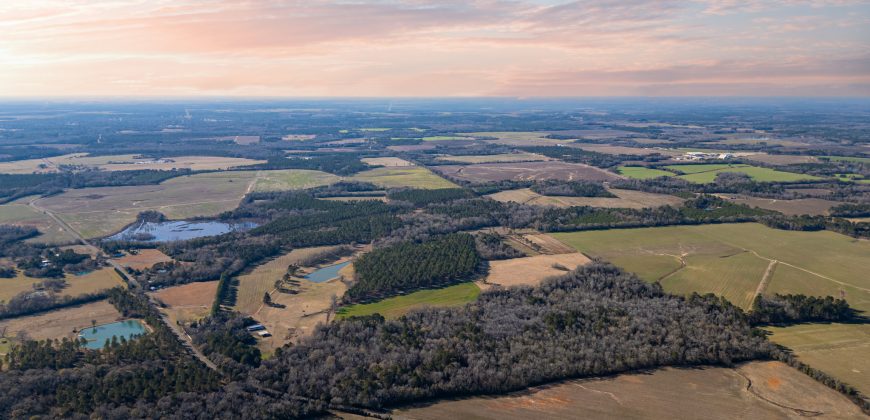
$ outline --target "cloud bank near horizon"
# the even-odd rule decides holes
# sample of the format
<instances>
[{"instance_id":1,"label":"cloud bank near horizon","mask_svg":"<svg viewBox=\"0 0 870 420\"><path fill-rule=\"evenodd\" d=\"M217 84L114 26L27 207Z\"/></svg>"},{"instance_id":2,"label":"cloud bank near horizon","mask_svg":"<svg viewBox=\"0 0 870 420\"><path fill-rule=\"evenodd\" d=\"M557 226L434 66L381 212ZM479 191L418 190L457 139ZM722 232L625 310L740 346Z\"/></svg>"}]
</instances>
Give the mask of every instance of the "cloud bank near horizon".
<instances>
[{"instance_id":1,"label":"cloud bank near horizon","mask_svg":"<svg viewBox=\"0 0 870 420\"><path fill-rule=\"evenodd\" d=\"M705 1L599 0L577 1L527 0L238 1L224 0L36 0L0 3L0 96L96 96L100 95L187 96L205 95L276 96L641 96L721 95L870 96L870 1L830 0L713 0Z\"/></svg>"}]
</instances>

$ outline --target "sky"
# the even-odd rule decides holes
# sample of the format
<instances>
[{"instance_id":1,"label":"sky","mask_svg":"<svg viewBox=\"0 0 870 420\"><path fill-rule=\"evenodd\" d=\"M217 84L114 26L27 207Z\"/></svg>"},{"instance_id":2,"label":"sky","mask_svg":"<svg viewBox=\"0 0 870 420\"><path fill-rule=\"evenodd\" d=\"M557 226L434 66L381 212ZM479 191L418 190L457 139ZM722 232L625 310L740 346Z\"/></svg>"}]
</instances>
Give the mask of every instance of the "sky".
<instances>
[{"instance_id":1,"label":"sky","mask_svg":"<svg viewBox=\"0 0 870 420\"><path fill-rule=\"evenodd\" d=\"M870 0L686 0L682 1L604 0L573 1L511 0L256 1L252 0L28 0L0 2L0 97L133 96L430 97L495 96L522 97L583 96L870 96Z\"/></svg>"}]
</instances>

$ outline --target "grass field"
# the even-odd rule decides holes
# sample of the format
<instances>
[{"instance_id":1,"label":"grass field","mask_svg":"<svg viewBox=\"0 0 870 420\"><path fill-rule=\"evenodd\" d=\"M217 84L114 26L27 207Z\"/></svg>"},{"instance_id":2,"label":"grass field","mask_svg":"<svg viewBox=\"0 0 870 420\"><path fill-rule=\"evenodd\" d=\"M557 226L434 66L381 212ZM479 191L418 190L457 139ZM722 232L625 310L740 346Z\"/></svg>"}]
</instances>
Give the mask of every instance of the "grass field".
<instances>
[{"instance_id":1,"label":"grass field","mask_svg":"<svg viewBox=\"0 0 870 420\"><path fill-rule=\"evenodd\" d=\"M0 224L9 224L13 225L33 227L39 230L42 234L34 238L28 240L32 242L53 244L66 243L75 241L74 237L70 235L56 222L51 218L28 204L31 200L35 200L38 197L25 197L6 204L0 205Z\"/></svg>"},{"instance_id":2,"label":"grass field","mask_svg":"<svg viewBox=\"0 0 870 420\"><path fill-rule=\"evenodd\" d=\"M550 145L567 143L571 140L561 140L546 138L549 132L475 132L473 133L461 133L464 135L479 137L492 137L496 140L488 140L486 142L515 146Z\"/></svg>"},{"instance_id":3,"label":"grass field","mask_svg":"<svg viewBox=\"0 0 870 420\"><path fill-rule=\"evenodd\" d=\"M458 165L441 165L432 167L440 173L474 182L480 182L506 180L540 180L553 179L571 181L579 180L596 181L608 181L620 179L618 175L589 165L556 161L541 162L489 163Z\"/></svg>"},{"instance_id":4,"label":"grass field","mask_svg":"<svg viewBox=\"0 0 870 420\"><path fill-rule=\"evenodd\" d=\"M313 170L292 169L288 170L260 171L257 175L254 191L260 192L275 191L283 191L295 189L303 189L332 184L341 180L338 176L324 172Z\"/></svg>"},{"instance_id":5,"label":"grass field","mask_svg":"<svg viewBox=\"0 0 870 420\"><path fill-rule=\"evenodd\" d=\"M105 267L80 276L66 274L65 278L68 284L59 294L64 295L77 296L82 294L95 292L124 284L120 277L112 268ZM34 278L26 276L19 269L17 277L9 279L0 279L0 301L7 301L16 295L23 292L33 290L32 285L45 280L41 278Z\"/></svg>"},{"instance_id":6,"label":"grass field","mask_svg":"<svg viewBox=\"0 0 870 420\"><path fill-rule=\"evenodd\" d=\"M173 178L157 185L88 188L69 190L61 194L36 200L37 205L52 211L87 238L102 237L118 231L135 220L138 213L147 210L157 210L171 219L181 219L198 216L211 216L236 208L240 200L256 177L256 171L235 171L198 174Z\"/></svg>"},{"instance_id":7,"label":"grass field","mask_svg":"<svg viewBox=\"0 0 870 420\"><path fill-rule=\"evenodd\" d=\"M799 155L778 155L762 153L756 153L745 158L753 161L775 165L788 165L819 162L817 158L813 156Z\"/></svg>"},{"instance_id":8,"label":"grass field","mask_svg":"<svg viewBox=\"0 0 870 420\"><path fill-rule=\"evenodd\" d=\"M771 340L792 350L801 361L841 380L857 388L865 395L870 395L870 324L806 324L786 327L769 327L765 329L772 333Z\"/></svg>"},{"instance_id":9,"label":"grass field","mask_svg":"<svg viewBox=\"0 0 870 420\"><path fill-rule=\"evenodd\" d=\"M618 168L619 173L624 176L635 179L652 179L665 176L666 177L675 176L675 174L671 172L658 169L636 166L623 166Z\"/></svg>"},{"instance_id":10,"label":"grass field","mask_svg":"<svg viewBox=\"0 0 870 420\"><path fill-rule=\"evenodd\" d=\"M397 318L415 309L426 307L449 307L460 306L477 299L481 289L474 282L467 282L439 289L420 290L401 296L389 298L373 303L352 305L341 308L337 314L338 319L353 316L362 316L377 313L389 319Z\"/></svg>"},{"instance_id":11,"label":"grass field","mask_svg":"<svg viewBox=\"0 0 870 420\"><path fill-rule=\"evenodd\" d=\"M406 160L396 157L377 157L375 158L364 158L360 159L362 162L372 166L397 167L405 167L414 166L414 164Z\"/></svg>"},{"instance_id":12,"label":"grass field","mask_svg":"<svg viewBox=\"0 0 870 420\"><path fill-rule=\"evenodd\" d=\"M579 266L587 264L591 260L581 253L570 253L566 254L540 255L490 262L490 271L484 282L477 283L482 289L486 290L496 285L506 287L521 285L536 286L549 277L563 275L567 272L563 269L555 268L557 265L569 270L573 270Z\"/></svg>"},{"instance_id":13,"label":"grass field","mask_svg":"<svg viewBox=\"0 0 870 420\"><path fill-rule=\"evenodd\" d=\"M53 157L0 163L0 173L23 174L37 172L57 172L61 166L70 165L86 167L109 171L118 171L152 169L157 170L185 169L198 170L218 170L247 165L251 165L265 162L255 160L240 158L205 156L188 156L174 157L158 160L136 158L136 155L87 156L84 152Z\"/></svg>"},{"instance_id":14,"label":"grass field","mask_svg":"<svg viewBox=\"0 0 870 420\"><path fill-rule=\"evenodd\" d=\"M391 413L397 418L425 420L446 419L551 419L562 420L583 418L596 419L762 419L798 418L796 408L821 418L855 419L864 418L858 407L843 396L780 362L750 362L734 368L704 367L683 369L667 368L647 372L617 375L611 377L573 380L540 386L510 394L450 399L394 409Z\"/></svg>"},{"instance_id":15,"label":"grass field","mask_svg":"<svg viewBox=\"0 0 870 420\"><path fill-rule=\"evenodd\" d=\"M866 163L870 163L870 157L853 157L833 156L821 156L827 158L832 161L844 161L851 162Z\"/></svg>"},{"instance_id":16,"label":"grass field","mask_svg":"<svg viewBox=\"0 0 870 420\"><path fill-rule=\"evenodd\" d=\"M142 270L150 268L156 264L162 262L168 262L173 260L172 258L166 255L157 249L140 249L136 255L128 254L120 258L115 259L122 267L129 267L138 270Z\"/></svg>"},{"instance_id":17,"label":"grass field","mask_svg":"<svg viewBox=\"0 0 870 420\"><path fill-rule=\"evenodd\" d=\"M621 146L609 144L585 143L573 143L568 146L570 147L579 148L583 150L601 153L619 155L631 155L642 156L655 154L670 155L678 155L679 153L672 150L667 150L651 148L645 148Z\"/></svg>"},{"instance_id":18,"label":"grass field","mask_svg":"<svg viewBox=\"0 0 870 420\"><path fill-rule=\"evenodd\" d=\"M422 141L447 141L468 140L474 140L470 137L460 136L446 136L440 135L438 136L430 136L422 137Z\"/></svg>"},{"instance_id":19,"label":"grass field","mask_svg":"<svg viewBox=\"0 0 870 420\"><path fill-rule=\"evenodd\" d=\"M788 200L771 199L761 198L731 194L716 194L719 196L737 204L745 204L751 207L757 207L765 209L777 211L787 215L800 215L804 214L815 215L827 215L830 208L843 203L816 198L812 198Z\"/></svg>"},{"instance_id":20,"label":"grass field","mask_svg":"<svg viewBox=\"0 0 870 420\"><path fill-rule=\"evenodd\" d=\"M817 180L822 178L809 175L779 171L771 169L740 164L692 164L688 165L675 165L665 166L664 168L670 171L685 174L678 177L694 183L712 183L718 174L724 172L732 172L743 173L751 177L753 180L761 182L790 182L810 180Z\"/></svg>"},{"instance_id":21,"label":"grass field","mask_svg":"<svg viewBox=\"0 0 870 420\"><path fill-rule=\"evenodd\" d=\"M827 231L807 232L776 230L757 224L723 224L719 225L684 226L562 233L552 234L558 239L589 255L601 257L637 274L646 281L661 281L665 289L677 293L687 293L692 291L720 293L746 309L771 260L778 261L765 293L801 293L812 295L845 297L853 307L863 310L870 310L870 279L866 275L866 267L870 267L870 243Z\"/></svg>"},{"instance_id":22,"label":"grass field","mask_svg":"<svg viewBox=\"0 0 870 420\"><path fill-rule=\"evenodd\" d=\"M582 197L544 196L527 189L507 190L486 196L499 202L516 202L525 204L562 207L583 206L610 208L632 208L637 209L655 207L666 205L678 206L683 202L681 198L669 195L650 193L640 191L609 189L609 191L618 197Z\"/></svg>"},{"instance_id":23,"label":"grass field","mask_svg":"<svg viewBox=\"0 0 870 420\"><path fill-rule=\"evenodd\" d=\"M59 339L65 337L73 337L73 329L80 330L84 327L90 327L93 319L98 325L116 321L122 319L122 315L108 301L104 300L77 306L60 309L41 314L14 318L0 321L0 330L5 329L6 337L15 337L19 331L24 331L30 339Z\"/></svg>"},{"instance_id":24,"label":"grass field","mask_svg":"<svg viewBox=\"0 0 870 420\"><path fill-rule=\"evenodd\" d=\"M409 187L414 188L431 189L452 188L457 187L455 184L433 173L426 168L420 167L394 168L389 168L383 167L361 172L349 179L354 181L369 182L384 188Z\"/></svg>"},{"instance_id":25,"label":"grass field","mask_svg":"<svg viewBox=\"0 0 870 420\"><path fill-rule=\"evenodd\" d=\"M216 294L217 285L218 281L212 281L208 282L196 282L162 289L151 294L168 306L159 309L167 314L171 322L181 321L182 322L190 322L198 320L208 315Z\"/></svg>"},{"instance_id":26,"label":"grass field","mask_svg":"<svg viewBox=\"0 0 870 420\"><path fill-rule=\"evenodd\" d=\"M478 155L456 156L442 156L437 158L436 160L470 164L479 163L495 163L516 162L539 161L547 161L552 159L545 156L533 153L528 153L523 152L519 153L510 153L490 155Z\"/></svg>"}]
</instances>

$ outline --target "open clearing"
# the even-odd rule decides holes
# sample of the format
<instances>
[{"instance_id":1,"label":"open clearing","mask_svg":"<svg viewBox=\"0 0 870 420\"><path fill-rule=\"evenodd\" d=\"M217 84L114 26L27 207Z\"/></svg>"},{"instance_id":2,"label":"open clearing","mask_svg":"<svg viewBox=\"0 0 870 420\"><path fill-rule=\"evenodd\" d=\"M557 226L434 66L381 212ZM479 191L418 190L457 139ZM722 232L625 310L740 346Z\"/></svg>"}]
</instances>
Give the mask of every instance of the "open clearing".
<instances>
[{"instance_id":1,"label":"open clearing","mask_svg":"<svg viewBox=\"0 0 870 420\"><path fill-rule=\"evenodd\" d=\"M67 243L75 241L75 237L71 235L65 230L52 218L29 205L29 202L36 199L38 197L25 197L6 204L0 205L0 224L8 224L20 226L34 227L40 231L42 234L27 241L38 243L56 244Z\"/></svg>"},{"instance_id":2,"label":"open clearing","mask_svg":"<svg viewBox=\"0 0 870 420\"><path fill-rule=\"evenodd\" d=\"M551 179L571 181L575 180L604 181L619 179L618 175L584 164L555 161L546 162L504 163L497 163L466 165L443 165L432 168L446 175L474 182L509 180L542 180Z\"/></svg>"},{"instance_id":3,"label":"open clearing","mask_svg":"<svg viewBox=\"0 0 870 420\"><path fill-rule=\"evenodd\" d=\"M589 263L590 259L581 253L576 253L548 255L540 255L504 260L490 261L490 271L484 282L477 283L484 291L495 286L507 287L521 285L536 286L549 277L563 275L568 271ZM554 268L557 266L565 267L564 269Z\"/></svg>"},{"instance_id":4,"label":"open clearing","mask_svg":"<svg viewBox=\"0 0 870 420\"><path fill-rule=\"evenodd\" d=\"M792 350L801 361L855 387L866 395L870 395L870 324L805 324L786 327L770 327L764 328L772 333L771 340Z\"/></svg>"},{"instance_id":5,"label":"open clearing","mask_svg":"<svg viewBox=\"0 0 870 420\"><path fill-rule=\"evenodd\" d=\"M255 179L256 171L235 171L198 174L173 178L156 185L87 188L68 190L61 194L36 200L35 204L51 211L87 238L101 237L117 232L134 221L139 213L146 210L157 210L171 219L181 219L198 216L212 216L236 208L241 199Z\"/></svg>"},{"instance_id":6,"label":"open clearing","mask_svg":"<svg viewBox=\"0 0 870 420\"><path fill-rule=\"evenodd\" d=\"M737 418L768 419L785 419L802 417L799 410L820 418L865 418L856 405L843 396L782 363L776 362L750 362L735 368L708 367L690 368L665 368L643 373L626 374L597 379L578 379L540 386L506 395L486 396L448 400L395 409L391 412L396 418L417 419L572 419L583 418L606 419L733 419Z\"/></svg>"},{"instance_id":7,"label":"open clearing","mask_svg":"<svg viewBox=\"0 0 870 420\"><path fill-rule=\"evenodd\" d=\"M660 177L666 177L675 176L675 174L671 172L658 169L636 166L622 166L617 169L620 174L629 178L638 179L652 179Z\"/></svg>"},{"instance_id":8,"label":"open clearing","mask_svg":"<svg viewBox=\"0 0 870 420\"><path fill-rule=\"evenodd\" d=\"M657 207L666 205L679 206L684 200L675 196L630 190L609 189L609 191L618 197L578 197L556 196L543 196L529 189L520 189L503 191L486 196L492 199L502 202L514 202L532 205L553 206L560 207L583 206L610 208L631 208L635 209Z\"/></svg>"},{"instance_id":9,"label":"open clearing","mask_svg":"<svg viewBox=\"0 0 870 420\"><path fill-rule=\"evenodd\" d=\"M558 144L570 143L570 140L562 140L546 138L549 132L476 132L472 133L463 133L463 134L476 137L490 137L495 139L486 141L490 143L514 146L533 146L537 145L550 146Z\"/></svg>"},{"instance_id":10,"label":"open clearing","mask_svg":"<svg viewBox=\"0 0 870 420\"><path fill-rule=\"evenodd\" d=\"M159 310L166 312L171 322L181 321L182 322L189 322L198 320L208 315L216 294L218 281L212 281L208 282L196 282L183 285L166 288L151 294L168 306Z\"/></svg>"},{"instance_id":11,"label":"open clearing","mask_svg":"<svg viewBox=\"0 0 870 420\"><path fill-rule=\"evenodd\" d=\"M332 184L338 182L341 178L335 175L320 171L313 170L292 169L286 170L261 171L257 173L254 191L258 192L283 191L297 189L303 189Z\"/></svg>"},{"instance_id":12,"label":"open clearing","mask_svg":"<svg viewBox=\"0 0 870 420\"><path fill-rule=\"evenodd\" d=\"M65 279L68 285L58 293L62 295L76 296L87 293L91 293L125 284L113 268L105 267L80 276L66 274ZM16 295L23 292L33 290L33 284L47 280L44 278L35 278L26 276L19 269L17 277L9 279L0 279L0 300L7 301Z\"/></svg>"},{"instance_id":13,"label":"open clearing","mask_svg":"<svg viewBox=\"0 0 870 420\"><path fill-rule=\"evenodd\" d=\"M432 189L453 188L457 187L455 184L433 173L427 168L413 166L415 167L397 168L377 168L359 173L348 179L363 182L369 182L384 188L390 188L407 187L425 189Z\"/></svg>"},{"instance_id":14,"label":"open clearing","mask_svg":"<svg viewBox=\"0 0 870 420\"><path fill-rule=\"evenodd\" d=\"M360 159L362 162L372 166L397 167L404 167L415 166L413 163L397 157L379 157L375 158L364 158Z\"/></svg>"},{"instance_id":15,"label":"open clearing","mask_svg":"<svg viewBox=\"0 0 870 420\"><path fill-rule=\"evenodd\" d=\"M413 310L428 307L451 307L460 306L476 300L481 290L473 281L437 289L419 290L406 295L388 298L380 301L366 304L359 304L342 307L337 313L337 318L344 318L352 316L363 316L378 313L388 319L395 319Z\"/></svg>"},{"instance_id":16,"label":"open clearing","mask_svg":"<svg viewBox=\"0 0 870 420\"><path fill-rule=\"evenodd\" d=\"M620 155L631 155L642 156L656 154L660 154L668 156L673 156L681 154L673 150L660 149L654 148L645 148L621 146L607 144L571 143L567 147L577 148L588 151L607 154Z\"/></svg>"},{"instance_id":17,"label":"open clearing","mask_svg":"<svg viewBox=\"0 0 870 420\"><path fill-rule=\"evenodd\" d=\"M97 325L114 322L123 318L121 314L106 300L55 310L41 314L19 317L0 321L0 330L6 328L6 337L15 337L19 331L24 331L29 339L57 339L74 336L73 330L80 330L84 327L92 326L92 320L96 321Z\"/></svg>"},{"instance_id":18,"label":"open clearing","mask_svg":"<svg viewBox=\"0 0 870 420\"><path fill-rule=\"evenodd\" d=\"M120 258L113 259L122 266L131 268L137 270L142 270L150 268L157 263L174 261L174 260L157 249L139 249L136 255L131 254L127 254Z\"/></svg>"},{"instance_id":19,"label":"open clearing","mask_svg":"<svg viewBox=\"0 0 870 420\"><path fill-rule=\"evenodd\" d=\"M749 160L774 165L788 165L819 162L817 158L813 156L791 155L777 155L762 153L745 156Z\"/></svg>"},{"instance_id":20,"label":"open clearing","mask_svg":"<svg viewBox=\"0 0 870 420\"><path fill-rule=\"evenodd\" d=\"M788 200L784 200L760 198L730 194L716 194L719 196L733 203L740 204L745 204L751 207L756 207L780 212L787 215L827 215L830 208L840 204L839 202L815 198Z\"/></svg>"},{"instance_id":21,"label":"open clearing","mask_svg":"<svg viewBox=\"0 0 870 420\"><path fill-rule=\"evenodd\" d=\"M720 294L741 307L748 308L759 284L771 261L777 261L765 293L801 293L817 296L843 296L854 307L861 310L870 310L870 279L866 275L866 267L870 267L870 243L828 231L806 232L776 230L752 223L648 228L561 233L551 235L590 256L598 256L638 275L646 281L660 281L666 290L677 293L708 292Z\"/></svg>"},{"instance_id":22,"label":"open clearing","mask_svg":"<svg viewBox=\"0 0 870 420\"><path fill-rule=\"evenodd\" d=\"M436 160L471 164L480 163L503 163L518 162L541 161L547 161L552 159L539 154L522 152L520 153L511 153L488 155L476 155L454 156L439 156Z\"/></svg>"},{"instance_id":23,"label":"open clearing","mask_svg":"<svg viewBox=\"0 0 870 420\"><path fill-rule=\"evenodd\" d=\"M17 174L27 174L37 172L58 172L62 166L80 166L109 171L141 170L145 169L162 170L180 169L203 170L221 170L236 167L264 163L263 161L240 158L205 156L184 156L158 159L144 158L137 155L90 156L84 152L53 157L0 163L0 173Z\"/></svg>"},{"instance_id":24,"label":"open clearing","mask_svg":"<svg viewBox=\"0 0 870 420\"><path fill-rule=\"evenodd\" d=\"M753 166L740 164L689 164L685 165L675 165L665 166L664 168L670 171L685 174L678 177L694 183L712 183L719 173L728 172L744 173L756 181L763 182L791 182L823 179L815 176L788 172L779 171L767 168Z\"/></svg>"}]
</instances>

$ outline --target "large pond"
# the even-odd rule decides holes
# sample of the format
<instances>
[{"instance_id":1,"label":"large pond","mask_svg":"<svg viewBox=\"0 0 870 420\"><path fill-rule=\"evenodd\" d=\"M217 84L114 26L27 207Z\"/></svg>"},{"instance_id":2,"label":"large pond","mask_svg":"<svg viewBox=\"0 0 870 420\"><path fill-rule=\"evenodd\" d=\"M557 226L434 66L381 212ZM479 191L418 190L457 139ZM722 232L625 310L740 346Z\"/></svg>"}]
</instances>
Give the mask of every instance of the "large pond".
<instances>
[{"instance_id":1,"label":"large pond","mask_svg":"<svg viewBox=\"0 0 870 420\"><path fill-rule=\"evenodd\" d=\"M145 334L146 330L143 324L138 320L126 320L118 322L100 325L93 327L83 328L78 336L87 340L86 347L90 349L101 349L104 347L106 340L110 341L114 335L119 338L123 337L128 340L134 337Z\"/></svg>"},{"instance_id":2,"label":"large pond","mask_svg":"<svg viewBox=\"0 0 870 420\"><path fill-rule=\"evenodd\" d=\"M203 237L219 235L235 231L244 231L257 226L252 222L234 223L228 223L216 221L200 221L196 222L180 221L165 221L163 222L140 222L129 226L124 230L107 238L109 240L119 240L149 242L163 242L187 240Z\"/></svg>"},{"instance_id":3,"label":"large pond","mask_svg":"<svg viewBox=\"0 0 870 420\"><path fill-rule=\"evenodd\" d=\"M339 271L344 267L350 264L351 261L341 263L321 268L303 277L310 281L317 283L323 282L339 277Z\"/></svg>"}]
</instances>

